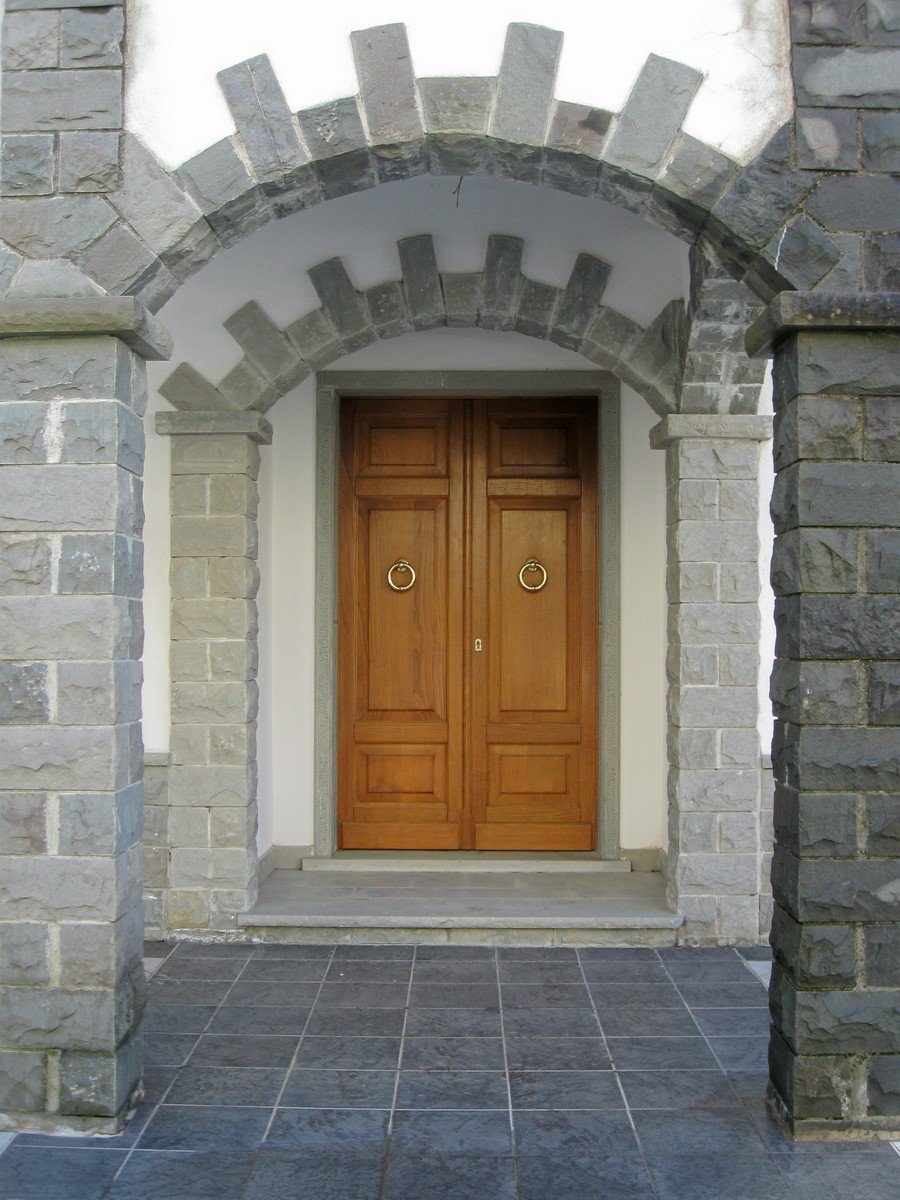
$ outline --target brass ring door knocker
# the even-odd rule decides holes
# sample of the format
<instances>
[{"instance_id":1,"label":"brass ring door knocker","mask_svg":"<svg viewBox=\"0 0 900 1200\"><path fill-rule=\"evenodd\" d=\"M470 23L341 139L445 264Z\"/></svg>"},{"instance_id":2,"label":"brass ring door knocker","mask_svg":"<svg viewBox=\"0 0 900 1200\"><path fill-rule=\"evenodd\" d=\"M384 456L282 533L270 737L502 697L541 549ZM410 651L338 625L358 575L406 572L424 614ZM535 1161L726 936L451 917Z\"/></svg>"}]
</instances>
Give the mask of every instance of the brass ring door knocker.
<instances>
[{"instance_id":1,"label":"brass ring door knocker","mask_svg":"<svg viewBox=\"0 0 900 1200\"><path fill-rule=\"evenodd\" d=\"M416 580L416 574L410 563L404 559L399 559L389 567L387 574L387 581L390 587L395 591L400 592L404 592L412 588ZM395 573L402 576L409 572L410 578L409 583L399 584L395 583L392 578Z\"/></svg>"},{"instance_id":2,"label":"brass ring door knocker","mask_svg":"<svg viewBox=\"0 0 900 1200\"><path fill-rule=\"evenodd\" d=\"M535 558L530 558L522 567L518 576L521 586L526 590L533 592L541 590L547 583L548 575L545 567ZM525 582L524 576L526 572L533 573L542 572L542 578L540 582L535 584L529 584Z\"/></svg>"}]
</instances>

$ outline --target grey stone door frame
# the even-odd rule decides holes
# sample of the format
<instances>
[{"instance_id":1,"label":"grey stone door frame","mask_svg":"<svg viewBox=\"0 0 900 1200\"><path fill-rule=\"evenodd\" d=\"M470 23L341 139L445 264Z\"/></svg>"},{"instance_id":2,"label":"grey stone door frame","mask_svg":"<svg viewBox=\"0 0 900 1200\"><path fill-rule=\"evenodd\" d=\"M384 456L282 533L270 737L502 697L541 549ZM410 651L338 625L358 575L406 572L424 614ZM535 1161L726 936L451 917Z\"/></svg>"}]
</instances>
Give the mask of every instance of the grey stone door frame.
<instances>
[{"instance_id":1,"label":"grey stone door frame","mask_svg":"<svg viewBox=\"0 0 900 1200\"><path fill-rule=\"evenodd\" d=\"M603 859L619 859L620 581L620 383L613 375L600 371L327 371L317 375L316 448L316 545L314 781L314 855L330 858L337 848L337 634L338 416L340 398L353 395L533 396L580 396L597 398L599 414L599 487L600 533L599 579L600 667L598 818L598 851Z\"/></svg>"}]
</instances>

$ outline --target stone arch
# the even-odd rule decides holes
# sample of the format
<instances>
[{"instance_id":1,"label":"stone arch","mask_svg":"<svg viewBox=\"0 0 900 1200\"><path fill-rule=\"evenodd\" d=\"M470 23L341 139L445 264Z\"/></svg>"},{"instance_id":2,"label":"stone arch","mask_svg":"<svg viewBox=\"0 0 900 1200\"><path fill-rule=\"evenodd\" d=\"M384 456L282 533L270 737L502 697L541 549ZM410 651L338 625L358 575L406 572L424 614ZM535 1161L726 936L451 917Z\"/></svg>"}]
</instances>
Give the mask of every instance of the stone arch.
<instances>
[{"instance_id":1,"label":"stone arch","mask_svg":"<svg viewBox=\"0 0 900 1200\"><path fill-rule=\"evenodd\" d=\"M403 276L357 291L340 256L312 266L307 273L322 303L279 330L256 300L245 304L224 321L224 327L245 352L240 362L217 384L210 383L190 363L180 363L158 389L179 410L214 412L250 410L263 413L310 374L375 341L439 327L479 328L515 332L573 350L637 390L661 417L677 410L687 339L687 322L683 301L671 300L646 328L602 302L611 267L591 254L579 253L564 289L533 280L521 273L524 239L502 233L489 236L482 270L463 273L440 272L432 236L426 233L401 239L397 245Z\"/></svg>"},{"instance_id":2,"label":"stone arch","mask_svg":"<svg viewBox=\"0 0 900 1200\"><path fill-rule=\"evenodd\" d=\"M218 75L237 130L169 172L132 133L123 136L121 187L103 194L16 198L4 201L5 248L0 248L0 278L15 295L23 257L76 262L83 274L110 293L134 295L155 312L190 275L219 252L272 220L346 194L425 174L484 175L552 187L629 209L691 244L702 234L734 276L765 300L782 289L813 287L842 256L835 242L800 209L821 176L794 169L788 126L782 127L753 161L743 166L685 132L681 126L702 79L700 71L651 54L619 114L553 98L562 34L542 26L510 24L498 77L416 78L403 24L387 25L351 34L360 93L292 114L267 56L260 55L223 70Z\"/></svg>"}]
</instances>

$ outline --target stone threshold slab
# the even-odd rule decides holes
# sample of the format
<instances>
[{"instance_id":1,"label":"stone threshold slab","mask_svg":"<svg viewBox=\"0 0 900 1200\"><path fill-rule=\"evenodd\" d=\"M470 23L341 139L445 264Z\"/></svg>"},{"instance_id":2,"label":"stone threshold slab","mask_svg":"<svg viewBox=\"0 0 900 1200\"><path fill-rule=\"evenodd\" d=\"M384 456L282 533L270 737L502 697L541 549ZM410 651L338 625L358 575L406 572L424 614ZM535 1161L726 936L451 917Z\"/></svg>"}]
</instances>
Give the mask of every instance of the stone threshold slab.
<instances>
[{"instance_id":1,"label":"stone threshold slab","mask_svg":"<svg viewBox=\"0 0 900 1200\"><path fill-rule=\"evenodd\" d=\"M560 852L509 853L468 851L453 852L431 851L402 852L386 851L340 851L330 857L303 857L299 864L301 870L333 873L371 871L394 873L400 872L433 873L447 872L468 874L487 873L602 873L629 874L633 870L630 859L604 860L594 853Z\"/></svg>"}]
</instances>

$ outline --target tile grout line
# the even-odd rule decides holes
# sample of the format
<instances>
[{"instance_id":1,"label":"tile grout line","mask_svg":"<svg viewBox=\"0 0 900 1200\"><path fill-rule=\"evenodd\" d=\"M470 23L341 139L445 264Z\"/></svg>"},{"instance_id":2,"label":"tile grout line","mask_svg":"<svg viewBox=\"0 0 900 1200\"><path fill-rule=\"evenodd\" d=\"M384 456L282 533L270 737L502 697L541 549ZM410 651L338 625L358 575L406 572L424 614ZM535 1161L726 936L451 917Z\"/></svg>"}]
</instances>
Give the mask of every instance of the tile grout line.
<instances>
[{"instance_id":1,"label":"tile grout line","mask_svg":"<svg viewBox=\"0 0 900 1200\"><path fill-rule=\"evenodd\" d=\"M594 998L584 971L584 965L581 958L580 950L576 947L576 958L589 998L592 1010L599 1029L604 1048L609 1058L612 1070L623 1101L624 1109L643 1163L654 1196L658 1198L659 1194L655 1179L653 1175L633 1117L621 1079L621 1074L616 1066L604 1027L599 1015Z\"/></svg>"},{"instance_id":2,"label":"tile grout line","mask_svg":"<svg viewBox=\"0 0 900 1200\"><path fill-rule=\"evenodd\" d=\"M386 1186L391 1142L400 1084L411 999L411 994L417 960L418 945L413 944L410 964L406 1003L404 1011L394 1086L388 1120L388 1124L382 1160L382 1167L377 1196L382 1197Z\"/></svg>"},{"instance_id":3,"label":"tile grout line","mask_svg":"<svg viewBox=\"0 0 900 1200\"><path fill-rule=\"evenodd\" d=\"M516 1196L520 1197L521 1191L520 1168L511 1091L511 1084L503 1000L502 985L499 968L500 962L499 949L494 947L494 957L498 994L501 1040L504 1063L504 1078L506 1086L508 1107L508 1114Z\"/></svg>"},{"instance_id":4,"label":"tile grout line","mask_svg":"<svg viewBox=\"0 0 900 1200\"><path fill-rule=\"evenodd\" d=\"M254 950L251 942L248 955L234 979L231 981L222 998L214 1008L208 1022L196 1037L190 1051L183 1061L177 1065L174 1076L154 1106L143 1127L112 1180L110 1187L114 1185L135 1152L139 1147L144 1134L174 1086L182 1069L187 1065L197 1046L207 1031L252 958ZM191 945L186 942L176 944L162 961L154 976L158 974L182 945ZM150 999L148 990L148 1005Z\"/></svg>"}]
</instances>

